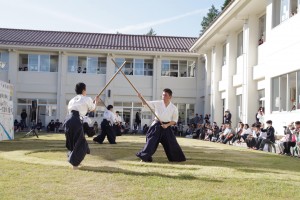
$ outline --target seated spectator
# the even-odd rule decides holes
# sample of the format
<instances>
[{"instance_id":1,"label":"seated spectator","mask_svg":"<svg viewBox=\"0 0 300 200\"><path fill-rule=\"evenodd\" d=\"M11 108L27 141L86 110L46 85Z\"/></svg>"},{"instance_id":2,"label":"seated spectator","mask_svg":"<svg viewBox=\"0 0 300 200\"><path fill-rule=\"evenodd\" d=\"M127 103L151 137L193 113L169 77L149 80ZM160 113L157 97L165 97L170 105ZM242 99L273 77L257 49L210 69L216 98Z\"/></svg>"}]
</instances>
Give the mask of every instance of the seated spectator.
<instances>
[{"instance_id":1,"label":"seated spectator","mask_svg":"<svg viewBox=\"0 0 300 200\"><path fill-rule=\"evenodd\" d=\"M244 125L243 122L239 122L238 125L238 127L236 129L236 133L232 140L232 143L234 143L237 139L239 144L240 143L241 135L244 129Z\"/></svg>"},{"instance_id":2,"label":"seated spectator","mask_svg":"<svg viewBox=\"0 0 300 200\"><path fill-rule=\"evenodd\" d=\"M16 132L20 131L21 126L20 125L20 124L16 118L14 121L14 131Z\"/></svg>"},{"instance_id":3,"label":"seated spectator","mask_svg":"<svg viewBox=\"0 0 300 200\"><path fill-rule=\"evenodd\" d=\"M48 125L47 128L47 132L54 132L55 130L55 124L54 120L51 120Z\"/></svg>"},{"instance_id":4,"label":"seated spectator","mask_svg":"<svg viewBox=\"0 0 300 200\"><path fill-rule=\"evenodd\" d=\"M137 134L138 132L138 127L137 123L134 123L133 127L132 134Z\"/></svg>"},{"instance_id":5,"label":"seated spectator","mask_svg":"<svg viewBox=\"0 0 300 200\"><path fill-rule=\"evenodd\" d=\"M249 148L253 149L251 148L256 148L257 131L257 125L259 130L260 129L260 125L254 124L253 123L251 131L253 132L249 133L245 140L246 143L248 148L251 149Z\"/></svg>"},{"instance_id":6,"label":"seated spectator","mask_svg":"<svg viewBox=\"0 0 300 200\"><path fill-rule=\"evenodd\" d=\"M283 142L284 150L283 149L283 154L286 155L291 156L290 148L293 147L295 147L296 143L296 135L292 132L294 132L295 128L293 124L293 123L289 124L288 126L285 130L286 135L285 138L285 142Z\"/></svg>"},{"instance_id":7,"label":"seated spectator","mask_svg":"<svg viewBox=\"0 0 300 200\"><path fill-rule=\"evenodd\" d=\"M97 121L95 121L93 125L93 127L96 135L97 133L98 135L99 130L99 127Z\"/></svg>"},{"instance_id":8,"label":"seated spectator","mask_svg":"<svg viewBox=\"0 0 300 200\"><path fill-rule=\"evenodd\" d=\"M59 132L59 128L62 123L58 121L60 120L58 118L55 123L55 132L58 133Z\"/></svg>"},{"instance_id":9,"label":"seated spectator","mask_svg":"<svg viewBox=\"0 0 300 200\"><path fill-rule=\"evenodd\" d=\"M296 121L295 124L295 130L294 132L296 136L296 146L298 157L299 159L300 157L300 121Z\"/></svg>"},{"instance_id":10,"label":"seated spectator","mask_svg":"<svg viewBox=\"0 0 300 200\"><path fill-rule=\"evenodd\" d=\"M234 132L231 127L231 125L228 121L226 124L225 122L225 127L226 127L224 131L220 136L217 142L220 142L225 144L229 141L234 137Z\"/></svg>"},{"instance_id":11,"label":"seated spectator","mask_svg":"<svg viewBox=\"0 0 300 200\"><path fill-rule=\"evenodd\" d=\"M267 142L268 144L272 143L275 143L275 130L272 125L272 121L270 120L269 119L266 123L268 127L265 129L261 129L262 132L266 132L267 134L266 138L262 140L261 145L260 143L259 150L261 150L262 151L264 147L264 146Z\"/></svg>"},{"instance_id":12,"label":"seated spectator","mask_svg":"<svg viewBox=\"0 0 300 200\"><path fill-rule=\"evenodd\" d=\"M242 131L241 138L245 141L248 135L251 134L252 134L252 130L249 126L248 124L244 124L243 133Z\"/></svg>"},{"instance_id":13,"label":"seated spectator","mask_svg":"<svg viewBox=\"0 0 300 200\"><path fill-rule=\"evenodd\" d=\"M123 128L124 129L123 133L126 134L130 131L130 127L128 122L126 122Z\"/></svg>"},{"instance_id":14,"label":"seated spectator","mask_svg":"<svg viewBox=\"0 0 300 200\"><path fill-rule=\"evenodd\" d=\"M37 126L38 127L36 127L39 132L42 128L42 123L40 119L38 119Z\"/></svg>"},{"instance_id":15,"label":"seated spectator","mask_svg":"<svg viewBox=\"0 0 300 200\"><path fill-rule=\"evenodd\" d=\"M149 128L146 123L143 127L143 134L146 134Z\"/></svg>"}]
</instances>

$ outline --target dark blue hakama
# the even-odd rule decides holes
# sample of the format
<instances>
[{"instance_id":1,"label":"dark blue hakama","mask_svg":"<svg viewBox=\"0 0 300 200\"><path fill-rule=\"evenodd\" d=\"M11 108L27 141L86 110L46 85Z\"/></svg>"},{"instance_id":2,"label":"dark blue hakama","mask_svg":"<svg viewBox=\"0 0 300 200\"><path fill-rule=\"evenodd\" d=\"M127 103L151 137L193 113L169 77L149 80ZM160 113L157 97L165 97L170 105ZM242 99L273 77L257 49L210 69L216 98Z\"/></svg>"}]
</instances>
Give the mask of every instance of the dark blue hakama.
<instances>
[{"instance_id":1,"label":"dark blue hakama","mask_svg":"<svg viewBox=\"0 0 300 200\"><path fill-rule=\"evenodd\" d=\"M80 116L78 111L72 111L71 110L72 114L71 118L66 121L65 125L66 129L65 133L66 139L66 147L69 151L68 156L68 161L74 166L78 166L82 161L86 155L90 153L90 150L87 142L84 135L82 123L80 119Z\"/></svg>"},{"instance_id":2,"label":"dark blue hakama","mask_svg":"<svg viewBox=\"0 0 300 200\"><path fill-rule=\"evenodd\" d=\"M149 127L149 129L146 135L146 143L144 147L141 151L136 154L136 156L140 158L144 161L147 162L151 162L152 160L152 156L155 152L156 151L159 144L160 143L162 144L168 159L171 162L179 162L186 161L185 155L184 154L176 139L171 127L165 128L167 129L162 128L160 122L156 122L156 123Z\"/></svg>"}]
</instances>

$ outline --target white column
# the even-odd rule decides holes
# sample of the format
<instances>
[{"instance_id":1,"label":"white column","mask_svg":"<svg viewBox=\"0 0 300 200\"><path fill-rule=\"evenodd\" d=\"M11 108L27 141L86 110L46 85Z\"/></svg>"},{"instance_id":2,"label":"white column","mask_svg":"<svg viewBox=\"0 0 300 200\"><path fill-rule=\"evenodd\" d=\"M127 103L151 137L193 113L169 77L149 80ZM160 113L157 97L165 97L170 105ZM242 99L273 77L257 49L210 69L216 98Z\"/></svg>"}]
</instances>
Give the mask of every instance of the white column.
<instances>
[{"instance_id":1,"label":"white column","mask_svg":"<svg viewBox=\"0 0 300 200\"><path fill-rule=\"evenodd\" d=\"M211 113L213 118L214 109L213 111L213 93L214 95L213 89L209 89L207 86L207 85L211 85L211 76L213 76L213 72L211 72L212 68L213 68L212 63L212 52L210 51L205 54L205 72L206 74L204 87L206 88L205 91L205 98L204 96L205 105L204 109L203 118L205 117L205 114Z\"/></svg>"},{"instance_id":2,"label":"white column","mask_svg":"<svg viewBox=\"0 0 300 200\"><path fill-rule=\"evenodd\" d=\"M156 57L155 62L156 66L155 67L155 77L154 81L156 82L156 85L154 93L153 98L152 100L161 99L162 90L165 88L162 88L161 83L162 79L161 81L161 68L162 58L160 57Z\"/></svg>"},{"instance_id":3,"label":"white column","mask_svg":"<svg viewBox=\"0 0 300 200\"><path fill-rule=\"evenodd\" d=\"M235 74L237 55L237 35L234 33L230 33L228 37L228 52L227 50L228 57L228 61L226 77L227 81L226 90L225 106L225 110L229 109L232 115L231 121L234 123L236 122L236 89L233 85L233 75ZM231 125L236 126L236 123Z\"/></svg>"},{"instance_id":4,"label":"white column","mask_svg":"<svg viewBox=\"0 0 300 200\"><path fill-rule=\"evenodd\" d=\"M113 55L109 54L107 56L107 62L106 75L106 79L105 84L109 83L108 82L114 74L115 72L115 65L112 60L112 58L115 59ZM111 88L114 88L114 81L112 81L108 86L104 92L102 93L105 94L105 99L104 101L106 106L114 104L113 103L113 97L112 99L113 94L112 94L113 92ZM110 97L108 97L108 90L111 90ZM116 75L118 76L121 74ZM103 97L102 99L104 99Z\"/></svg>"},{"instance_id":5,"label":"white column","mask_svg":"<svg viewBox=\"0 0 300 200\"><path fill-rule=\"evenodd\" d=\"M242 119L244 123L251 124L256 121L254 117L258 107L258 93L256 87L256 81L253 81L253 67L256 63L257 57L257 37L259 33L258 24L259 24L257 16L249 16L249 18L244 25L244 57L243 76L243 80L242 109Z\"/></svg>"},{"instance_id":6,"label":"white column","mask_svg":"<svg viewBox=\"0 0 300 200\"><path fill-rule=\"evenodd\" d=\"M59 55L58 69L57 76L57 82L58 80L57 87L57 117L60 121L64 121L67 110L66 103L66 97L65 92L66 94L66 87L65 89L67 76L68 62L68 56L66 55L62 52L60 52Z\"/></svg>"},{"instance_id":7,"label":"white column","mask_svg":"<svg viewBox=\"0 0 300 200\"><path fill-rule=\"evenodd\" d=\"M222 121L223 116L222 105L221 93L219 91L219 81L221 81L222 61L222 46L221 44L217 44L212 52L212 65L211 72L212 70L211 77L211 87L212 111L211 113L213 121L215 121L220 124L223 120Z\"/></svg>"},{"instance_id":8,"label":"white column","mask_svg":"<svg viewBox=\"0 0 300 200\"><path fill-rule=\"evenodd\" d=\"M201 98L202 96L206 96L206 89L205 85L202 84L202 78L203 74L201 73L205 70L201 70L205 67L205 63L202 62L199 56L195 63L196 69L195 73L196 83L196 98L195 109L195 113L202 114L203 111L204 113L204 110L201 110L201 105L202 107L203 102L201 102Z\"/></svg>"}]
</instances>

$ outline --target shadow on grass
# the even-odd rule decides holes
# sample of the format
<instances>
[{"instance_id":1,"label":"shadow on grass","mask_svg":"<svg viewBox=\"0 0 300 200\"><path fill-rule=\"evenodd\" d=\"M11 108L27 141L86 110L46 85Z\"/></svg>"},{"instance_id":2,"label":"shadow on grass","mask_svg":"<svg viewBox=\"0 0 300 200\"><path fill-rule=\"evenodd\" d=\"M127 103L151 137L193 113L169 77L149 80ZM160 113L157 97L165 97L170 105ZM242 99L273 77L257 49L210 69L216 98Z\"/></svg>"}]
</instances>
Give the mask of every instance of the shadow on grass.
<instances>
[{"instance_id":1,"label":"shadow on grass","mask_svg":"<svg viewBox=\"0 0 300 200\"><path fill-rule=\"evenodd\" d=\"M150 177L156 176L161 177L173 179L188 180L200 180L210 182L217 182L219 183L224 181L213 179L202 177L199 178L188 174L181 174L173 176L159 173L153 172L142 173L142 172L126 170L114 167L107 167L109 166L102 167L98 167L84 166L79 170L88 171L106 173L110 173L108 174L115 173L121 173L127 175L141 176Z\"/></svg>"}]
</instances>

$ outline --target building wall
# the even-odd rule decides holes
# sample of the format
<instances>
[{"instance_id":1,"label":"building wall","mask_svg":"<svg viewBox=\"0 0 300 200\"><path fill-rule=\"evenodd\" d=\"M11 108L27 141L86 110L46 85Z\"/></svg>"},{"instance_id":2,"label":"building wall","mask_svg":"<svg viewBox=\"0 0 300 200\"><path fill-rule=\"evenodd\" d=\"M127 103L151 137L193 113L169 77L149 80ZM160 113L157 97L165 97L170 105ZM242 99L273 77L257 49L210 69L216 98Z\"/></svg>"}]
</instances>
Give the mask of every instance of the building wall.
<instances>
[{"instance_id":1,"label":"building wall","mask_svg":"<svg viewBox=\"0 0 300 200\"><path fill-rule=\"evenodd\" d=\"M194 104L196 108L200 108L200 102L195 99L199 99L200 91L204 86L196 84L200 82L197 77L200 76L197 70L196 77L161 77L161 61L166 59L181 60L196 60L196 71L198 68L198 54L192 53L179 53L166 55L157 53L153 53L153 55L145 54L138 52L131 53L119 51L112 53L102 53L101 56L105 56L107 63L106 74L92 74L72 73L68 72L68 56L78 56L82 55L86 56L90 56L100 55L92 51L87 50L77 51L55 50L45 48L38 50L31 48L23 47L20 49L11 46L9 54L9 71L1 71L0 79L14 84L14 104L19 106L14 112L14 117L20 120L20 110L26 108L27 112L31 112L32 105L27 102L20 102L20 99L38 99L38 105L43 106L42 112L48 112L41 114L46 115L44 120L46 125L53 119L64 120L67 113L67 102L76 95L74 89L77 82L84 82L87 86L87 94L93 98L100 92L115 73L115 66L111 59L120 58L141 58L153 60L153 76L137 76L133 75L127 76L132 83L147 100L161 99L162 90L167 87L173 89L173 103L186 104ZM105 105L114 104L114 102L130 102L139 103L141 102L136 93L122 74L118 74L102 94L100 98L104 101ZM38 54L53 54L58 55L58 68L57 72L19 71L19 54L29 54L31 53ZM55 104L50 103L39 104L43 99L47 99ZM47 111L48 108L53 109L52 116L48 116L51 111ZM105 107L98 107L98 110L103 111ZM193 114L198 111L193 109ZM108 89L111 93L108 97ZM2 49L2 51L7 51L7 49ZM148 123L149 119L144 122ZM38 119L41 113L39 113Z\"/></svg>"},{"instance_id":2,"label":"building wall","mask_svg":"<svg viewBox=\"0 0 300 200\"><path fill-rule=\"evenodd\" d=\"M233 116L232 120L234 128L239 120L249 124L255 123L255 115L260 105L264 105L265 109L265 120L272 120L277 133L283 135L283 129L282 127L293 121L300 120L299 116L300 110L300 62L298 57L300 46L300 30L294 28L300 26L300 15L296 14L280 22L281 13L278 13L278 9L275 11L274 1L268 0L264 7L260 7L261 11L258 12L253 5L254 1L249 2L245 5L235 9L235 13L231 15L230 20L218 25L219 35L226 35L222 37L217 37L212 31L212 37L202 38L199 39L199 45L204 44L198 48L199 52L206 52L201 55L206 58L206 62L211 70L212 87L210 88L212 96L212 101L211 105L205 104L206 107L209 106L213 114L212 115L214 121L221 122L220 117L217 113L225 109L229 109ZM292 111L288 109L276 111L272 110L274 102L272 94L274 87L272 84L272 78L299 71L296 81L297 87L297 95L296 110ZM259 46L258 41L261 36L259 20L262 15L266 15L266 29L263 36L264 41ZM238 47L238 34L243 30L243 51L241 55L237 57ZM279 90L288 96L292 93L289 91L289 83ZM226 43L226 63L221 63L223 55L222 48ZM280 97L280 104L289 105L294 105L286 101L285 98ZM233 27L229 32L226 27ZM238 25L232 25L239 20ZM222 109L222 99L225 105ZM243 1L237 1L237 8L239 3ZM264 92L266 96L261 96ZM223 18L230 16L229 14Z\"/></svg>"}]
</instances>

